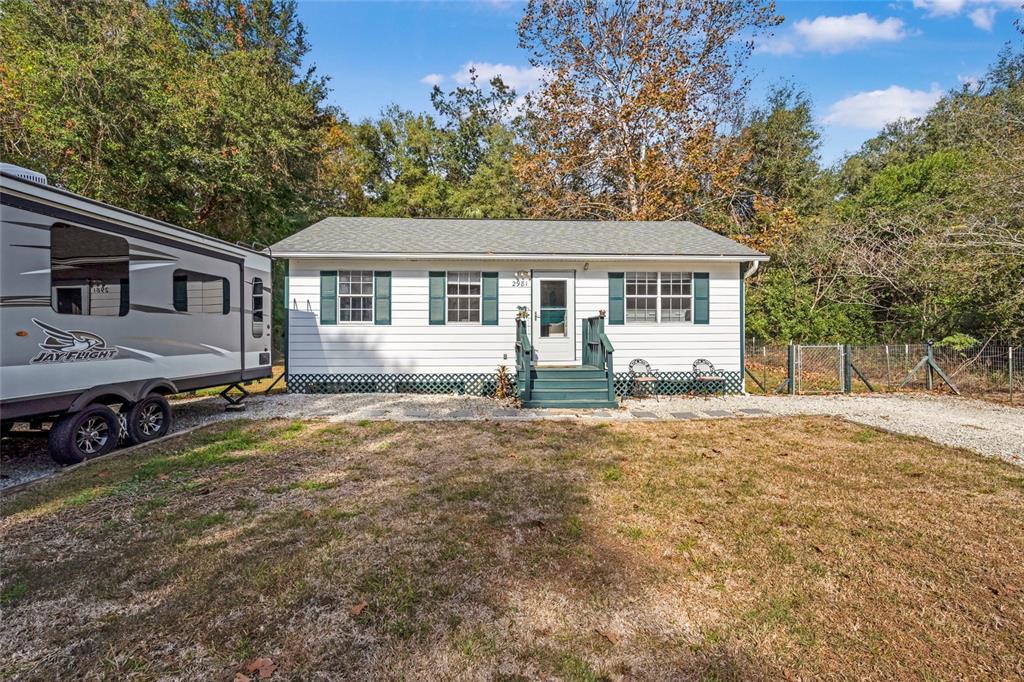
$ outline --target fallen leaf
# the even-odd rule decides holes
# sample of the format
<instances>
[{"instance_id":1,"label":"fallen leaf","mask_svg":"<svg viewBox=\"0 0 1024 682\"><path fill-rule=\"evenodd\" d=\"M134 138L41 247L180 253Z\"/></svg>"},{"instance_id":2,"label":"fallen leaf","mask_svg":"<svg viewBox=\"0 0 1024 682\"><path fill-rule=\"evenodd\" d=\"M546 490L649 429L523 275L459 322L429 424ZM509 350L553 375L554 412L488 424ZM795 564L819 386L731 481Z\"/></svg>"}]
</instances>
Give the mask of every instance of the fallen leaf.
<instances>
[{"instance_id":1,"label":"fallen leaf","mask_svg":"<svg viewBox=\"0 0 1024 682\"><path fill-rule=\"evenodd\" d=\"M361 614L368 604L365 600L361 600L360 602L352 606L350 610L352 615L357 616Z\"/></svg>"},{"instance_id":2,"label":"fallen leaf","mask_svg":"<svg viewBox=\"0 0 1024 682\"><path fill-rule=\"evenodd\" d=\"M110 476L110 472L106 470L103 471L100 471L95 474L96 477L103 478Z\"/></svg>"},{"instance_id":3,"label":"fallen leaf","mask_svg":"<svg viewBox=\"0 0 1024 682\"><path fill-rule=\"evenodd\" d=\"M265 679L270 678L276 668L271 658L261 657L253 660L246 667L246 671L257 674L260 679Z\"/></svg>"},{"instance_id":4,"label":"fallen leaf","mask_svg":"<svg viewBox=\"0 0 1024 682\"><path fill-rule=\"evenodd\" d=\"M156 476L157 480L167 480L169 477L169 475L165 473L160 473L157 477Z\"/></svg>"},{"instance_id":5,"label":"fallen leaf","mask_svg":"<svg viewBox=\"0 0 1024 682\"><path fill-rule=\"evenodd\" d=\"M302 516L305 518L310 518L313 516L313 512L307 509L302 511Z\"/></svg>"},{"instance_id":6,"label":"fallen leaf","mask_svg":"<svg viewBox=\"0 0 1024 682\"><path fill-rule=\"evenodd\" d=\"M248 676L240 672L236 672L234 678L234 682L251 682L251 678Z\"/></svg>"},{"instance_id":7,"label":"fallen leaf","mask_svg":"<svg viewBox=\"0 0 1024 682\"><path fill-rule=\"evenodd\" d=\"M615 633L597 628L596 627L595 632L612 644L615 645L619 643L619 637Z\"/></svg>"}]
</instances>

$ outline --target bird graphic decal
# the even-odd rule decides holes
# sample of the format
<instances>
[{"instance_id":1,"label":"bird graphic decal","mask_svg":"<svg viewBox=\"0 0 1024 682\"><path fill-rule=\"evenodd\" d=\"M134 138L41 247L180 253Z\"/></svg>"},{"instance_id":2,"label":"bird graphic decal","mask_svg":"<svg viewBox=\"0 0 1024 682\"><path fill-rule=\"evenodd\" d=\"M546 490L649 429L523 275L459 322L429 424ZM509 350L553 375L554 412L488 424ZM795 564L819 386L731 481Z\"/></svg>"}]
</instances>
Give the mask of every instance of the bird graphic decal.
<instances>
[{"instance_id":1,"label":"bird graphic decal","mask_svg":"<svg viewBox=\"0 0 1024 682\"><path fill-rule=\"evenodd\" d=\"M37 345L44 350L72 353L94 350L106 350L105 339L93 333L79 330L65 331L33 318L32 321L47 334L46 341Z\"/></svg>"}]
</instances>

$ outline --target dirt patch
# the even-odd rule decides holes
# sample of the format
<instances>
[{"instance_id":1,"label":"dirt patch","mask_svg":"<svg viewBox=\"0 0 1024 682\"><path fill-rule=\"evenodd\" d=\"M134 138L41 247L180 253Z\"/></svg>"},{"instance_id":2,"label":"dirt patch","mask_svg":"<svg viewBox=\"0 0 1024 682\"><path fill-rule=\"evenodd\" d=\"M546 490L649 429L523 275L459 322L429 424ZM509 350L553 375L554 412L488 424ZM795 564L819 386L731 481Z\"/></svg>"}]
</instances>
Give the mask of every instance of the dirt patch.
<instances>
[{"instance_id":1,"label":"dirt patch","mask_svg":"<svg viewBox=\"0 0 1024 682\"><path fill-rule=\"evenodd\" d=\"M70 473L4 500L1 660L7 678L115 677L228 679L258 657L274 661L274 678L761 679L784 677L883 678L1010 678L1024 670L1024 472L1005 463L844 422L821 417L667 423L489 422L236 422L219 424L165 446Z\"/></svg>"}]
</instances>

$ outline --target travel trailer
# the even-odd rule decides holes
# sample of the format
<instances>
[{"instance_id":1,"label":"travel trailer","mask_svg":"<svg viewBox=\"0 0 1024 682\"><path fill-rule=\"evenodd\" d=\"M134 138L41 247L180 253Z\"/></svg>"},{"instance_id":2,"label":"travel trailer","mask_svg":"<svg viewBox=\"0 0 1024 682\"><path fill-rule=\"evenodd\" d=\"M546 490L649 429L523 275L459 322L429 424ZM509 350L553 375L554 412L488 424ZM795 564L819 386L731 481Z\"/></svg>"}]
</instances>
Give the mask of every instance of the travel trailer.
<instances>
[{"instance_id":1,"label":"travel trailer","mask_svg":"<svg viewBox=\"0 0 1024 682\"><path fill-rule=\"evenodd\" d=\"M172 421L167 395L213 386L230 385L271 376L271 263L269 255L92 200L48 185L44 175L4 163L0 169L0 417L5 436L18 421L40 428L50 422L49 445L51 456L60 463L74 463L109 452L121 442L142 443L167 434Z\"/></svg>"}]
</instances>

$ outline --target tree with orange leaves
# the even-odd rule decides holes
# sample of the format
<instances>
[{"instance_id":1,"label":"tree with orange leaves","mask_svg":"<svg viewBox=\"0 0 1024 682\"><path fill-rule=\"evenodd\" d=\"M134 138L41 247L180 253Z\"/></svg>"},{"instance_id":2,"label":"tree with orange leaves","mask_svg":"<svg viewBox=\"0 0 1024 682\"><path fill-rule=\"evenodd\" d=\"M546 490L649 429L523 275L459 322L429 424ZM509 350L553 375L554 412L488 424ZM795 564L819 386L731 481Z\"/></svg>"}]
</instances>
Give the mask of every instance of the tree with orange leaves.
<instances>
[{"instance_id":1,"label":"tree with orange leaves","mask_svg":"<svg viewBox=\"0 0 1024 682\"><path fill-rule=\"evenodd\" d=\"M743 95L747 82L741 73L756 38L781 22L771 1L691 0L530 0L519 25L520 43L543 74L540 88L527 101L528 147L517 160L517 172L532 198L531 212L538 216L635 220L698 219L709 225L723 221L743 163L743 153L734 133L741 121Z\"/></svg>"}]
</instances>

